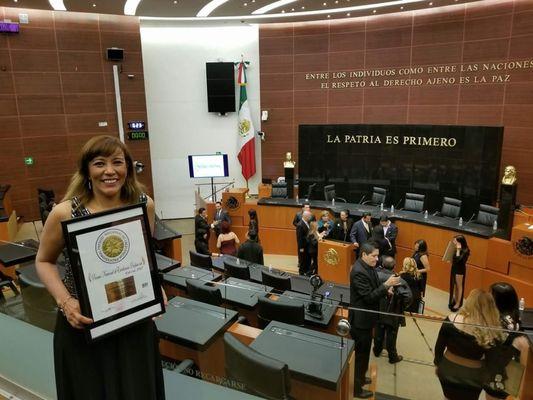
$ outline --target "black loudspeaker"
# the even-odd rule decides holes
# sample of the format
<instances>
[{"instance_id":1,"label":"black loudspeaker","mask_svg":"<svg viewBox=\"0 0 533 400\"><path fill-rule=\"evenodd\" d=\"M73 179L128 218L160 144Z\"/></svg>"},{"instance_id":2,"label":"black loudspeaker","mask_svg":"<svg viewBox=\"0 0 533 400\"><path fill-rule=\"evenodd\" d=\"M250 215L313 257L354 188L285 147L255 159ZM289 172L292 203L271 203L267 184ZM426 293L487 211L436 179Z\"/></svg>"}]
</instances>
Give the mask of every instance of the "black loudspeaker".
<instances>
[{"instance_id":1,"label":"black loudspeaker","mask_svg":"<svg viewBox=\"0 0 533 400\"><path fill-rule=\"evenodd\" d=\"M119 48L113 47L111 48L107 48L106 52L106 56L107 60L112 61L122 61L124 56L124 50Z\"/></svg>"},{"instance_id":2,"label":"black loudspeaker","mask_svg":"<svg viewBox=\"0 0 533 400\"><path fill-rule=\"evenodd\" d=\"M235 99L235 74L234 63L230 62L217 62L215 63L206 63L207 90L208 100L208 111L224 114L228 112L235 112L236 108Z\"/></svg>"}]
</instances>

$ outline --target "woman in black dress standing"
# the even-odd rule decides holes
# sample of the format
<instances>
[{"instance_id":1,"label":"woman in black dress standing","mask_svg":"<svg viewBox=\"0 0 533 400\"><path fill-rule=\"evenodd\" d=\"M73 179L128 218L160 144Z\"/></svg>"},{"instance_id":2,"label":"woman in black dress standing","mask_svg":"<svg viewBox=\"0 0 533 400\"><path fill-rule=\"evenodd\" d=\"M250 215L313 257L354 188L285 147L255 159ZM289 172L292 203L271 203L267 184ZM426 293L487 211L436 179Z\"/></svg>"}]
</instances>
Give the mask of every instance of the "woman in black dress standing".
<instances>
[{"instance_id":1,"label":"woman in black dress standing","mask_svg":"<svg viewBox=\"0 0 533 400\"><path fill-rule=\"evenodd\" d=\"M418 270L421 275L421 280L422 296L425 296L427 281L427 274L431 269L429 261L428 252L428 247L426 241L422 239L420 239L414 242L414 252L412 257L415 261Z\"/></svg>"},{"instance_id":2,"label":"woman in black dress standing","mask_svg":"<svg viewBox=\"0 0 533 400\"><path fill-rule=\"evenodd\" d=\"M101 212L145 200L152 233L154 228L155 211L153 201L144 194L144 188L137 180L132 157L127 148L118 138L109 136L96 136L89 140L82 149L77 171L72 178L63 201L53 208L43 228L40 245L36 259L36 266L39 277L55 300L59 308L53 341L56 384L58 400L92 400L96 399L119 400L161 400L165 398L157 328L152 320L141 322L119 332L91 343L86 342L84 327L93 321L82 315L69 259L65 258L65 278L61 280L56 263L65 245L63 237L61 222L78 216Z\"/></svg>"},{"instance_id":3,"label":"woman in black dress standing","mask_svg":"<svg viewBox=\"0 0 533 400\"><path fill-rule=\"evenodd\" d=\"M453 238L452 242L455 247L455 251L453 255L450 278L449 303L449 309L454 312L458 310L462 306L463 302L464 290L466 271L466 264L470 254L467 242L463 235L458 235Z\"/></svg>"}]
</instances>

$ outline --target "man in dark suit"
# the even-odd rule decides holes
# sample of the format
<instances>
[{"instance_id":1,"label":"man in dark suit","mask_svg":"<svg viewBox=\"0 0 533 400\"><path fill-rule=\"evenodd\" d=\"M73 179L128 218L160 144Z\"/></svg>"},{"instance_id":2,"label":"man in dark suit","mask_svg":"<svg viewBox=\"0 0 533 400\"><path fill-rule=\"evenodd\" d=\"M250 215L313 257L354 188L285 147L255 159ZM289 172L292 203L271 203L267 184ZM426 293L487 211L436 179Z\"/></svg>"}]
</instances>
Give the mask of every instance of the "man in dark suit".
<instances>
[{"instance_id":1,"label":"man in dark suit","mask_svg":"<svg viewBox=\"0 0 533 400\"><path fill-rule=\"evenodd\" d=\"M311 212L310 206L309 202L304 202L302 208L302 210L297 213L296 214L293 220L292 224L296 227L297 227L299 223L302 219L302 216L305 211ZM315 219L314 215L312 213L311 216L311 220L309 221L314 221Z\"/></svg>"},{"instance_id":2,"label":"man in dark suit","mask_svg":"<svg viewBox=\"0 0 533 400\"><path fill-rule=\"evenodd\" d=\"M238 258L243 259L256 264L264 265L264 261L263 248L258 242L257 232L253 231L249 231L247 234L247 240L239 247L237 255Z\"/></svg>"},{"instance_id":3,"label":"man in dark suit","mask_svg":"<svg viewBox=\"0 0 533 400\"><path fill-rule=\"evenodd\" d=\"M353 220L349 216L349 210L344 210L340 212L340 218L336 221L331 233L330 236L332 239L339 240L346 242L350 242L350 234L353 224Z\"/></svg>"},{"instance_id":4,"label":"man in dark suit","mask_svg":"<svg viewBox=\"0 0 533 400\"><path fill-rule=\"evenodd\" d=\"M396 248L395 243L398 233L398 227L390 220L388 216L384 214L380 218L380 223L384 230L385 237L389 242L391 246L391 257L395 257L396 252Z\"/></svg>"},{"instance_id":5,"label":"man in dark suit","mask_svg":"<svg viewBox=\"0 0 533 400\"><path fill-rule=\"evenodd\" d=\"M366 242L372 237L372 231L371 212L364 212L360 220L353 224L350 234L350 238L355 248L357 258L359 255L359 249L362 244Z\"/></svg>"},{"instance_id":6,"label":"man in dark suit","mask_svg":"<svg viewBox=\"0 0 533 400\"><path fill-rule=\"evenodd\" d=\"M207 220L207 211L204 207L198 208L198 213L195 217L195 248L197 253L211 255L208 244L209 240L210 232L210 226Z\"/></svg>"},{"instance_id":7,"label":"man in dark suit","mask_svg":"<svg viewBox=\"0 0 533 400\"><path fill-rule=\"evenodd\" d=\"M220 201L215 202L215 209L216 207L213 223L212 225L215 231L216 236L218 237L220 233L220 225L223 221L227 221L231 226L231 219L227 211L224 210Z\"/></svg>"},{"instance_id":8,"label":"man in dark suit","mask_svg":"<svg viewBox=\"0 0 533 400\"><path fill-rule=\"evenodd\" d=\"M298 250L298 266L300 275L305 275L309 272L306 269L307 264L305 258L305 251L307 243L307 235L309 231L309 223L311 220L312 215L310 211L303 211L301 219L297 225L296 229L296 233Z\"/></svg>"},{"instance_id":9,"label":"man in dark suit","mask_svg":"<svg viewBox=\"0 0 533 400\"><path fill-rule=\"evenodd\" d=\"M372 398L373 392L363 389L364 384L371 382L365 376L368 367L372 341L372 331L380 316L374 311L379 311L380 300L387 295L388 291L392 292L392 287L400 284L400 277L390 276L385 282L381 283L375 270L379 256L379 251L372 242L367 242L360 245L361 257L356 261L350 272L350 306L358 310L350 309L349 314L349 319L351 326L350 332L355 344L354 396L360 398ZM371 311L365 313L362 309Z\"/></svg>"}]
</instances>

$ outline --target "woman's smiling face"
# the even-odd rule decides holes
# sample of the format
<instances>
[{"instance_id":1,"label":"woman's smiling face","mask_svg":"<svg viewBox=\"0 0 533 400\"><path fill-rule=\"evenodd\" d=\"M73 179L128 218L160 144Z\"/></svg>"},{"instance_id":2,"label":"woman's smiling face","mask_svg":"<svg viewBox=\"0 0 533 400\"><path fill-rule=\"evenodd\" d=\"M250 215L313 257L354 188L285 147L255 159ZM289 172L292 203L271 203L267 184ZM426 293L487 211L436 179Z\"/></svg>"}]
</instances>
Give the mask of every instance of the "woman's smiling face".
<instances>
[{"instance_id":1,"label":"woman's smiling face","mask_svg":"<svg viewBox=\"0 0 533 400\"><path fill-rule=\"evenodd\" d=\"M113 197L120 194L121 189L125 182L127 174L127 165L123 151L118 148L113 154L107 157L103 156L97 156L89 162L89 176L94 194L101 194L107 197Z\"/></svg>"}]
</instances>

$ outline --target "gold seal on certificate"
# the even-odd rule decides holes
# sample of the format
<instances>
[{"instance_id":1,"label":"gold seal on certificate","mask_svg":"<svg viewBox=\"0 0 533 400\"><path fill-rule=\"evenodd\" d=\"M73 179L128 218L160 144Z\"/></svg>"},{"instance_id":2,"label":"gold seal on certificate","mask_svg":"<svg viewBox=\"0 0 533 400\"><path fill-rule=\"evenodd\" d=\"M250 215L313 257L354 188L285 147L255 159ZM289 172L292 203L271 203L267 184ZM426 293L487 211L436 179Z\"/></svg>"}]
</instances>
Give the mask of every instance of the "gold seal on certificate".
<instances>
[{"instance_id":1,"label":"gold seal on certificate","mask_svg":"<svg viewBox=\"0 0 533 400\"><path fill-rule=\"evenodd\" d=\"M71 262L82 313L93 319L94 323L88 326L87 332L90 340L101 338L118 330L125 329L134 323L165 312L158 280L155 255L151 246L148 221L144 204L137 204L63 222L64 235Z\"/></svg>"}]
</instances>

